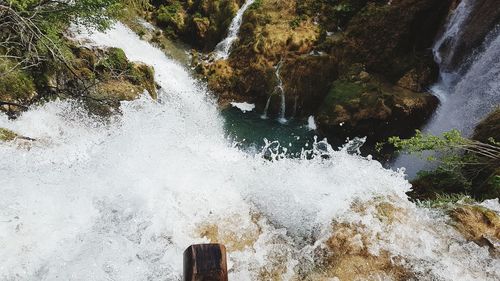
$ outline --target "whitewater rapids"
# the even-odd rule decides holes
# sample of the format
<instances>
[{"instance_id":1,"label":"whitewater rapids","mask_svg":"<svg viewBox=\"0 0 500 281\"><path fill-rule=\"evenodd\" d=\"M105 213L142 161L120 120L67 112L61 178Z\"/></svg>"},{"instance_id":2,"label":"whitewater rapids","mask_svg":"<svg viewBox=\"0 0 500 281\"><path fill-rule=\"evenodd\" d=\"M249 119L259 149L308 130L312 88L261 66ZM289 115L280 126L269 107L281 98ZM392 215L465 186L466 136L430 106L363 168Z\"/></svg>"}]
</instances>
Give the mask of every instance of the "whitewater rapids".
<instances>
[{"instance_id":1,"label":"whitewater rapids","mask_svg":"<svg viewBox=\"0 0 500 281\"><path fill-rule=\"evenodd\" d=\"M122 115L104 124L87 116L77 104L66 101L55 101L33 108L14 121L0 116L0 126L37 139L33 144L0 143L0 280L181 280L182 253L189 244L207 242L214 235L228 247L230 280L266 280L261 272L278 272L282 280L303 280L322 263L315 260L317 250L325 248L324 242L332 234L332 222L364 224L372 241L367 247L373 255L385 250L398 259L394 261L411 270L421 280L500 280L500 261L489 255L488 249L467 241L447 223L447 217L439 212L418 207L408 201L405 194L411 187L402 173L386 170L377 162L320 145L316 152L323 155L310 160L280 158L272 162L240 150L225 137L222 120L204 86L192 78L185 69L156 48L145 42L122 24L117 24L106 33L82 34L79 39L89 39L92 45L121 47L131 60L141 61L154 66L156 81L161 87L159 103L145 97L121 105ZM379 200L398 206L405 215L391 223L379 219L370 204ZM363 205L367 212L357 212L356 205Z\"/></svg>"}]
</instances>

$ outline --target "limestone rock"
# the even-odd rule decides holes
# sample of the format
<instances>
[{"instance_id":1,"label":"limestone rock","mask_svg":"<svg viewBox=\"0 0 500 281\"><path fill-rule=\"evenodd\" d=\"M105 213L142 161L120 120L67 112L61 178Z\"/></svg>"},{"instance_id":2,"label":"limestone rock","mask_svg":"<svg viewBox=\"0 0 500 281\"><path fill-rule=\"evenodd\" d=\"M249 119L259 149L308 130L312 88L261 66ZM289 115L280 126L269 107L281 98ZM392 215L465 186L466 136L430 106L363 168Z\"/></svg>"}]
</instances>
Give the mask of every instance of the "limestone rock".
<instances>
[{"instance_id":1,"label":"limestone rock","mask_svg":"<svg viewBox=\"0 0 500 281\"><path fill-rule=\"evenodd\" d=\"M455 221L455 226L467 239L475 242L481 245L488 245L500 252L500 215L494 211L478 205L464 205L453 209L450 213L451 218Z\"/></svg>"}]
</instances>

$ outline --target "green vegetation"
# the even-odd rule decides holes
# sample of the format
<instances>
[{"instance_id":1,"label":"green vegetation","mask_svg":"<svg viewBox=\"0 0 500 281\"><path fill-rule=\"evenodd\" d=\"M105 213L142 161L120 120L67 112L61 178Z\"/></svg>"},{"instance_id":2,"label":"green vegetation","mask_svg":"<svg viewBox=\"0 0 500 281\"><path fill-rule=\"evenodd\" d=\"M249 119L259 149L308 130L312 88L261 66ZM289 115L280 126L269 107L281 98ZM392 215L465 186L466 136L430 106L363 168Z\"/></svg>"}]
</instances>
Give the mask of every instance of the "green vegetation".
<instances>
[{"instance_id":1,"label":"green vegetation","mask_svg":"<svg viewBox=\"0 0 500 281\"><path fill-rule=\"evenodd\" d=\"M112 48L104 52L76 46L63 35L72 22L89 29L105 30L116 20L141 13L151 8L148 0L95 0L61 1L9 0L0 3L0 23L2 31L0 35L0 106L0 110L6 111L9 115L14 116L36 100L49 99L53 96L66 97L91 98L100 87L100 83L114 84L118 87L120 83L129 83L128 88L134 88L135 92L142 92L146 87L153 97L157 95L151 70L130 63L121 49Z\"/></svg>"},{"instance_id":2,"label":"green vegetation","mask_svg":"<svg viewBox=\"0 0 500 281\"><path fill-rule=\"evenodd\" d=\"M154 2L155 8L152 16L154 20L163 30L166 35L173 39L181 39L199 49L210 51L222 40L226 33L231 22L239 7L239 0L191 1L170 0Z\"/></svg>"},{"instance_id":3,"label":"green vegetation","mask_svg":"<svg viewBox=\"0 0 500 281\"><path fill-rule=\"evenodd\" d=\"M262 5L263 0L255 0L249 8L250 9L254 10L259 9Z\"/></svg>"},{"instance_id":4,"label":"green vegetation","mask_svg":"<svg viewBox=\"0 0 500 281\"><path fill-rule=\"evenodd\" d=\"M130 64L123 50L118 48L109 48L108 51L106 58L102 61L101 65L111 71L122 71L127 70L130 66Z\"/></svg>"},{"instance_id":5,"label":"green vegetation","mask_svg":"<svg viewBox=\"0 0 500 281\"><path fill-rule=\"evenodd\" d=\"M19 136L15 133L9 130L2 128L0 128L0 141L6 142L14 140L14 139Z\"/></svg>"},{"instance_id":6,"label":"green vegetation","mask_svg":"<svg viewBox=\"0 0 500 281\"><path fill-rule=\"evenodd\" d=\"M468 195L464 194L456 193L458 194L439 194L434 198L430 200L418 201L418 205L429 208L442 208L446 209L451 207L451 208L455 207L457 203L464 204L473 204L477 202Z\"/></svg>"},{"instance_id":7,"label":"green vegetation","mask_svg":"<svg viewBox=\"0 0 500 281\"><path fill-rule=\"evenodd\" d=\"M414 137L407 139L401 139L397 137L391 137L388 141L398 151L424 156L427 160L438 163L438 167L433 171L426 171L420 172L417 179L413 181L414 188L410 195L414 198L421 199L432 198L440 194L452 194L467 193L479 199L494 198L500 196L500 146L494 139L490 138L488 143L462 137L459 131L452 130L440 136L435 136L417 131ZM425 152L435 152L429 156L425 156Z\"/></svg>"},{"instance_id":8,"label":"green vegetation","mask_svg":"<svg viewBox=\"0 0 500 281\"><path fill-rule=\"evenodd\" d=\"M10 102L17 103L22 103L26 102L31 99L35 91L35 86L32 77L25 71L21 69L15 67L14 62L10 61L11 60L0 59L0 73L4 73L0 77L0 101Z\"/></svg>"},{"instance_id":9,"label":"green vegetation","mask_svg":"<svg viewBox=\"0 0 500 281\"><path fill-rule=\"evenodd\" d=\"M89 28L96 28L100 30L107 28L113 20L119 15L122 4L119 0L85 0L68 2L64 1L7 0L7 5L0 5L0 20L3 24L3 31L0 35L0 57L16 61L16 67L29 68L38 66L48 60L59 60L67 64L66 57L68 53L64 40L63 33L71 22L75 22Z\"/></svg>"},{"instance_id":10,"label":"green vegetation","mask_svg":"<svg viewBox=\"0 0 500 281\"><path fill-rule=\"evenodd\" d=\"M348 81L337 80L333 83L330 91L325 100L325 104L337 104L341 103L348 102L354 98L357 98L364 92L365 88L362 84Z\"/></svg>"}]
</instances>

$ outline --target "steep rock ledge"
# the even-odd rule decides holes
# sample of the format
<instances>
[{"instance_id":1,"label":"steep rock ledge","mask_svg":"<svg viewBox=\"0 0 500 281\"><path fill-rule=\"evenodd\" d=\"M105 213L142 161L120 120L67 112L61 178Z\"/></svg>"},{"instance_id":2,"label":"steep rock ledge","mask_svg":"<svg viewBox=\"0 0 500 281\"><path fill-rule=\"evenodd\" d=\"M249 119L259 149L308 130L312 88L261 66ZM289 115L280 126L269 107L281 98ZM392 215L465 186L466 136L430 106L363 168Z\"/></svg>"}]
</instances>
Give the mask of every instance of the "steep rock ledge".
<instances>
[{"instance_id":1,"label":"steep rock ledge","mask_svg":"<svg viewBox=\"0 0 500 281\"><path fill-rule=\"evenodd\" d=\"M390 134L407 135L423 124L436 108L438 100L425 92L437 78L438 69L433 59L431 49L434 39L449 13L453 1L412 0L384 1L348 0L331 2L307 1L261 0L254 3L245 14L240 33L240 38L227 61L206 62L195 57L198 72L208 80L209 87L218 95L220 104L224 106L233 101L255 102L257 111L262 111L270 98L269 115L277 115L280 110L280 98L276 91L278 80L276 74L277 64L282 64L279 75L283 82L286 104L286 117L304 118L310 115L320 116L318 125L324 134L342 139L360 135L369 135L372 141L380 140ZM366 79L370 80L368 87L362 86L362 91L355 94L343 91L338 85L346 81L354 83L366 83ZM356 106L346 104L347 100L335 103L345 95L351 95ZM338 119L340 107L349 112ZM380 106L367 110L374 104Z\"/></svg>"}]
</instances>

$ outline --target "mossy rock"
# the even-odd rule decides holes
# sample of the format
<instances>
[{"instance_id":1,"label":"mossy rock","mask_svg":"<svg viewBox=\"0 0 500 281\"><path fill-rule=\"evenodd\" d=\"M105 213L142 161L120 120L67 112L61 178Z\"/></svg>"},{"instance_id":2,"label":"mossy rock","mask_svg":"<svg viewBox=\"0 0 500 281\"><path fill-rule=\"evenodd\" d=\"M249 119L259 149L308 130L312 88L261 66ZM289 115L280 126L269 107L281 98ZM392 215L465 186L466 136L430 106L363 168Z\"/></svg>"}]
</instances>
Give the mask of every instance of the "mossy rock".
<instances>
[{"instance_id":1,"label":"mossy rock","mask_svg":"<svg viewBox=\"0 0 500 281\"><path fill-rule=\"evenodd\" d=\"M425 200L433 200L443 195L464 194L471 194L472 183L460 173L453 172L440 169L432 171L420 171L417 178L412 181L412 191L408 192L408 194L412 199L424 201Z\"/></svg>"},{"instance_id":2,"label":"mossy rock","mask_svg":"<svg viewBox=\"0 0 500 281\"><path fill-rule=\"evenodd\" d=\"M180 38L197 48L206 51L212 51L218 42L222 40L226 34L232 19L244 1L240 0L200 0L196 1L184 0L172 0L155 4L157 8L153 16L157 23L164 31L167 35L173 38Z\"/></svg>"},{"instance_id":3,"label":"mossy rock","mask_svg":"<svg viewBox=\"0 0 500 281\"><path fill-rule=\"evenodd\" d=\"M8 60L0 60L0 75L0 86L0 101L13 103L28 106L37 96L34 80L30 73L27 72L15 67L15 63ZM0 106L0 110L4 110L10 112L16 112L21 110L22 108L15 106L4 105L6 106Z\"/></svg>"},{"instance_id":4,"label":"mossy rock","mask_svg":"<svg viewBox=\"0 0 500 281\"><path fill-rule=\"evenodd\" d=\"M497 108L492 112L483 120L477 125L474 131L473 139L483 142L488 143L492 139L495 141L500 142L500 108Z\"/></svg>"},{"instance_id":5,"label":"mossy rock","mask_svg":"<svg viewBox=\"0 0 500 281\"><path fill-rule=\"evenodd\" d=\"M7 142L15 140L18 136L19 135L10 130L4 128L0 128L0 141L5 142Z\"/></svg>"},{"instance_id":6,"label":"mossy rock","mask_svg":"<svg viewBox=\"0 0 500 281\"><path fill-rule=\"evenodd\" d=\"M157 89L156 84L154 78L154 71L153 67L140 63L133 63L130 70L130 76L129 78L134 84L139 85L148 91L149 95L156 100L158 96L157 93Z\"/></svg>"},{"instance_id":7,"label":"mossy rock","mask_svg":"<svg viewBox=\"0 0 500 281\"><path fill-rule=\"evenodd\" d=\"M106 56L102 63L102 65L112 70L124 71L128 69L130 65L126 55L124 51L122 49L118 48L108 48L106 51Z\"/></svg>"},{"instance_id":8,"label":"mossy rock","mask_svg":"<svg viewBox=\"0 0 500 281\"><path fill-rule=\"evenodd\" d=\"M366 72L362 71L360 73L351 77L351 79L344 78L334 81L331 89L317 113L318 126L323 133L335 142L343 143L346 137L368 137L368 144L372 144L393 135L409 136L429 118L438 104L437 98L427 93L416 93L390 84L369 76Z\"/></svg>"},{"instance_id":9,"label":"mossy rock","mask_svg":"<svg viewBox=\"0 0 500 281\"><path fill-rule=\"evenodd\" d=\"M460 206L450 211L450 216L454 221L455 227L464 235L466 239L473 241L480 245L487 245L500 252L499 244L500 245L500 215L494 211L479 205L463 205L465 206Z\"/></svg>"}]
</instances>

